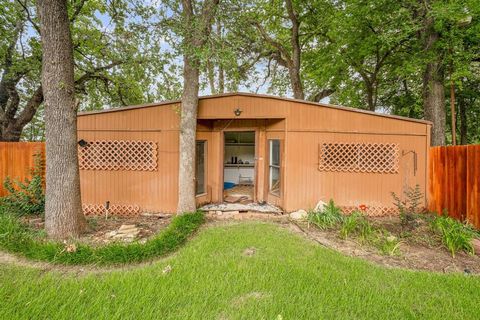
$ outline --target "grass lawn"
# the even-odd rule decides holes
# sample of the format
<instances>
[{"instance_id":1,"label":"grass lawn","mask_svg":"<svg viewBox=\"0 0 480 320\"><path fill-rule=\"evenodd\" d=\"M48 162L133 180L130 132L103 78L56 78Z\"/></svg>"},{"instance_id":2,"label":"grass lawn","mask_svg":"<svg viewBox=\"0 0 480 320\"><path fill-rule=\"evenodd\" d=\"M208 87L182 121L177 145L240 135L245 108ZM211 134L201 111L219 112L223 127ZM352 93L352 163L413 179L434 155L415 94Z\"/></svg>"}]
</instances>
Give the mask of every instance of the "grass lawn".
<instances>
[{"instance_id":1,"label":"grass lawn","mask_svg":"<svg viewBox=\"0 0 480 320\"><path fill-rule=\"evenodd\" d=\"M150 265L139 267L130 271L118 271L79 277L10 266L0 265L0 319L398 319L403 318L442 319L479 319L480 277L457 275L446 275L381 268L360 260L346 257L312 243L273 224L252 222L205 228L176 254ZM244 250L251 247L255 248L253 255L245 255ZM171 272L165 274L161 271L169 264L172 268Z\"/></svg>"}]
</instances>

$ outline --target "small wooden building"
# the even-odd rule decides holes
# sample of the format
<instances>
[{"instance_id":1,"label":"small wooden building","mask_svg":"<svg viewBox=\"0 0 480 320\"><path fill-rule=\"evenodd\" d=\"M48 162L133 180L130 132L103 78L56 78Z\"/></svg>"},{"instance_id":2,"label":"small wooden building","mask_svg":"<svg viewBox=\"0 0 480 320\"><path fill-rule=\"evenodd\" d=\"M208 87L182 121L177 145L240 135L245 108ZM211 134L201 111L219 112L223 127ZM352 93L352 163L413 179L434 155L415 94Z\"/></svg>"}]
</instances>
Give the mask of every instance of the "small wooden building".
<instances>
[{"instance_id":1,"label":"small wooden building","mask_svg":"<svg viewBox=\"0 0 480 320\"><path fill-rule=\"evenodd\" d=\"M201 97L199 101L197 136L196 173L198 204L223 201L227 197L241 196L242 201L266 202L280 207L287 212L314 207L319 200L326 202L331 199L348 211L365 204L370 215L388 214L394 209L391 192L401 193L404 186L419 186L425 195L427 163L431 124L425 121L370 112L362 110L271 96L241 93L232 93ZM175 212L177 203L179 146L179 118L180 101L169 101L107 110L78 113L79 160L81 173L82 200L87 214L101 211L108 200L111 211L119 213L152 212Z\"/></svg>"}]
</instances>

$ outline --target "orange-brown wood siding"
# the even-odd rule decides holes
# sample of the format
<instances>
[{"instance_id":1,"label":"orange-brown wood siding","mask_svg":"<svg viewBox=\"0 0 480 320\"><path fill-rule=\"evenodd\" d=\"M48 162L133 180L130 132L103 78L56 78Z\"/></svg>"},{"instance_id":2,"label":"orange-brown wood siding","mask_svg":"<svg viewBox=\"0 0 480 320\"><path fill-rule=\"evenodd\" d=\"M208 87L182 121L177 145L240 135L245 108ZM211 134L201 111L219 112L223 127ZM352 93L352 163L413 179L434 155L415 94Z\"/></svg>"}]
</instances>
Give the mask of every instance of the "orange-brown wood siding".
<instances>
[{"instance_id":1,"label":"orange-brown wood siding","mask_svg":"<svg viewBox=\"0 0 480 320\"><path fill-rule=\"evenodd\" d=\"M138 205L142 211L153 212L175 212L177 204L178 164L178 127L179 117L174 105L155 108L148 108L109 113L87 115L78 117L78 138L87 140L145 140L157 142L158 160L158 166L156 171L116 171L94 170L81 170L82 203L87 204L104 204L107 200L112 204L125 204Z\"/></svg>"},{"instance_id":2,"label":"orange-brown wood siding","mask_svg":"<svg viewBox=\"0 0 480 320\"><path fill-rule=\"evenodd\" d=\"M339 205L354 205L363 204L388 207L392 206L391 192L401 192L402 186L419 184L424 192L426 183L427 153L430 129L428 124L297 102L256 96L232 95L199 100L197 139L207 141L207 194L196 198L198 203L222 201L223 181L223 135L225 131L251 130L256 132L256 198L280 205L287 211L314 206L318 200L334 199ZM153 172L127 171L81 171L83 203L102 203L108 200L113 204L138 204L143 211L175 212L177 202L178 162L179 104L174 103L113 112L82 115L78 117L79 139L92 140L150 140L158 143L158 170ZM400 152L414 150L418 156L418 170L414 177L412 155L400 156L400 172L396 174L352 173L331 173L318 171L318 145L323 142L373 142L396 143L400 144ZM280 198L268 193L267 139L282 139L282 190ZM238 108L242 111L241 116L235 116L233 111Z\"/></svg>"}]
</instances>

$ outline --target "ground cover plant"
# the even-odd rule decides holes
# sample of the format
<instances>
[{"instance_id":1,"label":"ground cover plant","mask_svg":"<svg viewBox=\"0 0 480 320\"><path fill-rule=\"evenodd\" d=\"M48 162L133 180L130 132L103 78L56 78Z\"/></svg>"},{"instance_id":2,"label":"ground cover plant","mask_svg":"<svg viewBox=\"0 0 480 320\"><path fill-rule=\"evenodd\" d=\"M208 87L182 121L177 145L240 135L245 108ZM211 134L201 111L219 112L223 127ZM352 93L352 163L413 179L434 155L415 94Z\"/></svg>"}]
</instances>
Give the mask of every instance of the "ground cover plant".
<instances>
[{"instance_id":1,"label":"ground cover plant","mask_svg":"<svg viewBox=\"0 0 480 320\"><path fill-rule=\"evenodd\" d=\"M93 247L87 244L77 243L73 241L59 242L48 240L43 230L32 229L25 225L15 216L6 212L4 208L0 210L0 249L19 254L27 258L61 264L122 264L143 261L164 255L175 250L185 242L200 226L204 220L203 212L187 213L175 217L167 228L152 238L143 243L136 242L127 244L119 243L111 243L105 246Z\"/></svg>"},{"instance_id":2,"label":"ground cover plant","mask_svg":"<svg viewBox=\"0 0 480 320\"><path fill-rule=\"evenodd\" d=\"M453 258L460 251L470 254L476 254L472 242L473 238L480 238L480 233L471 226L444 215L439 215L428 213L420 213L418 201L419 194L418 187L406 190L404 195L406 200L402 200L394 194L395 203L400 213L400 222L397 228L386 228L365 216L361 209L345 216L332 200L320 211L309 210L307 221L307 226L314 226L321 230L338 231L338 236L342 239L353 239L363 244L375 247L381 253L385 255L401 255L401 242L415 242L429 247L433 247L438 244L444 246L450 253ZM425 229L425 225L430 226Z\"/></svg>"},{"instance_id":3,"label":"ground cover plant","mask_svg":"<svg viewBox=\"0 0 480 320\"><path fill-rule=\"evenodd\" d=\"M131 269L98 274L70 275L66 273L47 272L21 267L0 265L0 319L7 319L165 319L414 319L478 319L480 315L477 300L480 289L480 277L459 274L441 274L380 267L360 259L348 257L320 246L277 225L257 222L242 222L235 224L231 223L205 228L175 254L149 265Z\"/></svg>"},{"instance_id":4,"label":"ground cover plant","mask_svg":"<svg viewBox=\"0 0 480 320\"><path fill-rule=\"evenodd\" d=\"M361 242L378 248L381 253L389 255L397 255L399 252L399 246L400 240L396 237L392 235L386 230L380 227L373 225L367 218L360 209L355 211L348 215L344 215L339 207L336 206L333 200L330 200L328 204L320 211L309 210L307 220L308 226L313 225L322 230L338 230L340 238L345 239L353 237L357 239Z\"/></svg>"},{"instance_id":5,"label":"ground cover plant","mask_svg":"<svg viewBox=\"0 0 480 320\"><path fill-rule=\"evenodd\" d=\"M480 236L480 234L469 225L458 221L445 214L441 216L436 216L432 219L431 224L432 230L440 236L442 242L450 252L453 258L457 252L464 251L470 254L475 254L474 248L472 244L473 239Z\"/></svg>"}]
</instances>

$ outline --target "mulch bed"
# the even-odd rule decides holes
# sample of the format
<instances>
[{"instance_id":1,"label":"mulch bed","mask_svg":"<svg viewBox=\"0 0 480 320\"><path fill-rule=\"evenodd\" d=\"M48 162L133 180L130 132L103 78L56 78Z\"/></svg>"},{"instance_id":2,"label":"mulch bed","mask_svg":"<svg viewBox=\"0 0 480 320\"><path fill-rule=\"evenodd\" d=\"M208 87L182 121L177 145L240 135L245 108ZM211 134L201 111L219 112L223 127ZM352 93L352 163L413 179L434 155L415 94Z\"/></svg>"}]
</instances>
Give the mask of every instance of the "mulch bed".
<instances>
[{"instance_id":1,"label":"mulch bed","mask_svg":"<svg viewBox=\"0 0 480 320\"><path fill-rule=\"evenodd\" d=\"M457 252L454 259L450 253L443 245L438 237L432 233L427 222L419 219L414 228L402 229L399 217L395 216L384 217L368 218L376 226L382 227L400 239L400 254L397 256L382 255L378 249L350 238L345 240L340 238L338 230L321 230L312 225L308 227L306 222L296 222L290 225L290 229L301 233L324 246L335 250L352 257L359 257L378 264L389 267L397 267L415 270L421 270L445 273L455 272L459 272L467 274L480 274L480 256L473 256L463 252Z\"/></svg>"},{"instance_id":2,"label":"mulch bed","mask_svg":"<svg viewBox=\"0 0 480 320\"><path fill-rule=\"evenodd\" d=\"M110 216L106 220L104 216L93 216L87 217L88 230L78 239L80 242L95 246L104 245L113 242L120 242L122 243L136 241L143 243L148 239L167 227L171 223L172 215L163 214L153 215ZM44 223L42 218L26 218L23 219L25 223L35 228L40 229L44 229ZM125 233L119 232L119 230L128 227Z\"/></svg>"}]
</instances>

